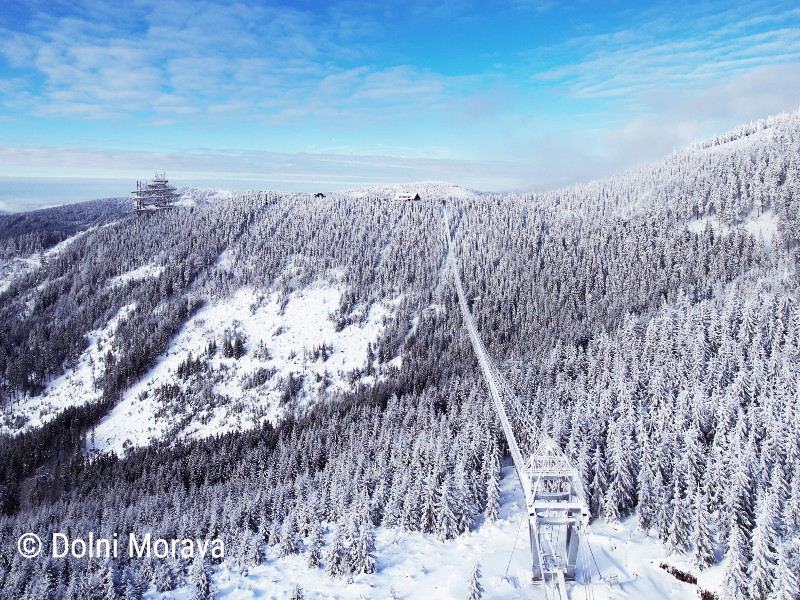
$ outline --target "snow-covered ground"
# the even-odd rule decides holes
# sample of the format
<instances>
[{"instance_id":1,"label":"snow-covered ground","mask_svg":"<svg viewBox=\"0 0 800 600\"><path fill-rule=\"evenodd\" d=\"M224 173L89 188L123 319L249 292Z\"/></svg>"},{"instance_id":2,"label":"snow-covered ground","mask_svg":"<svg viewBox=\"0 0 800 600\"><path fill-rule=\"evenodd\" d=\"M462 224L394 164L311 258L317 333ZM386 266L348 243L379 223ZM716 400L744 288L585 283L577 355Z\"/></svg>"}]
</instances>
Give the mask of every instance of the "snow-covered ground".
<instances>
[{"instance_id":1,"label":"snow-covered ground","mask_svg":"<svg viewBox=\"0 0 800 600\"><path fill-rule=\"evenodd\" d=\"M40 426L68 407L79 405L100 399L103 391L95 388L94 382L101 379L104 373L105 365L103 358L109 350L119 321L133 309L135 305L129 305L122 308L106 325L103 329L90 332L88 336L89 345L79 358L75 366L49 383L41 394L23 400L14 407L13 415L7 415L0 423L0 433L7 432L15 433L28 428ZM16 426L8 427L13 422Z\"/></svg>"},{"instance_id":2,"label":"snow-covered ground","mask_svg":"<svg viewBox=\"0 0 800 600\"><path fill-rule=\"evenodd\" d=\"M448 198L471 199L481 196L482 192L447 182L433 181L412 183L377 186L332 192L331 195L358 198L376 196L392 199L399 193L418 193L422 199L429 198Z\"/></svg>"},{"instance_id":3,"label":"snow-covered ground","mask_svg":"<svg viewBox=\"0 0 800 600\"><path fill-rule=\"evenodd\" d=\"M352 599L388 600L391 589L402 599L464 600L469 576L474 563L480 561L485 600L529 599L544 600L548 597L543 587L530 583L530 550L524 498L513 467L504 467L501 483L501 516L495 523L485 523L480 516L474 530L451 541L442 541L430 535L405 532L395 529L377 528L376 553L377 573L353 577L352 583L328 577L322 567L310 570L306 565L307 539L301 555L279 558L274 549L268 551L266 563L251 569L245 577L228 560L215 570L213 578L220 600L288 599L295 582L302 587L307 600ZM598 600L648 599L697 600L697 586L680 582L660 568L659 564L665 561L690 571L688 566L670 561L657 543L637 530L637 520L635 516L613 526L597 520L592 524L588 538L591 553L587 557L591 565L591 583L587 582L586 571L579 571L577 581L568 583L568 595L575 600L589 597ZM147 600L188 600L191 596L190 587L161 594L150 591ZM703 574L701 585L716 578L722 567L717 566Z\"/></svg>"},{"instance_id":4,"label":"snow-covered ground","mask_svg":"<svg viewBox=\"0 0 800 600\"><path fill-rule=\"evenodd\" d=\"M40 253L25 257L16 257L4 260L0 260L0 295L4 292L11 286L12 282L37 269L41 266L42 257Z\"/></svg>"},{"instance_id":5,"label":"snow-covered ground","mask_svg":"<svg viewBox=\"0 0 800 600\"><path fill-rule=\"evenodd\" d=\"M97 227L95 227L82 231L68 238L40 253L33 254L26 257L16 257L4 260L0 259L0 294L7 290L11 285L13 281L41 267L43 261L55 257L75 241Z\"/></svg>"},{"instance_id":6,"label":"snow-covered ground","mask_svg":"<svg viewBox=\"0 0 800 600\"><path fill-rule=\"evenodd\" d=\"M165 268L163 265L143 265L143 266L118 276L110 278L108 282L109 286L122 285L130 281L136 281L148 278L156 278L161 275Z\"/></svg>"},{"instance_id":7,"label":"snow-covered ground","mask_svg":"<svg viewBox=\"0 0 800 600\"><path fill-rule=\"evenodd\" d=\"M180 197L175 204L178 206L194 206L226 201L232 198L236 192L231 190L219 189L201 189L186 187L176 189Z\"/></svg>"},{"instance_id":8,"label":"snow-covered ground","mask_svg":"<svg viewBox=\"0 0 800 600\"><path fill-rule=\"evenodd\" d=\"M769 209L758 214L755 210L750 212L743 222L736 227L743 227L757 239L762 238L764 242L764 249L768 255L771 249L774 237L778 229L778 216L773 210ZM687 228L691 231L698 234L703 232L709 223L713 230L725 234L729 233L731 228L725 225L720 226L719 221L714 217L708 216L698 219L693 219L687 223Z\"/></svg>"},{"instance_id":9,"label":"snow-covered ground","mask_svg":"<svg viewBox=\"0 0 800 600\"><path fill-rule=\"evenodd\" d=\"M181 435L201 437L250 427L262 419L275 420L294 405L286 406L280 402L285 383L291 372L293 378L303 377L302 389L298 392L298 406L314 401L338 389L350 389L350 372L365 366L368 344L376 341L384 326L384 319L396 307L396 301L376 303L369 307L356 307L355 312L363 312L363 318L337 332L330 315L339 307L341 290L334 285L320 282L292 293L283 300L277 292L267 294L250 289L241 289L230 299L204 307L173 339L165 353L147 375L125 392L121 401L94 431L94 449L121 452L129 445L145 445L153 439L175 432L175 424L186 417L193 417L182 428ZM214 407L197 414L159 415L161 404L154 391L164 384L182 383L176 374L179 365L191 355L196 358L203 356L211 340L216 340L218 351L208 362L214 381L213 391L222 399ZM222 357L223 337L226 331L231 335L244 335L245 355L238 359ZM267 381L249 389L243 380L260 369L275 369ZM332 348L327 360L311 357L312 350L324 344ZM373 379L358 377L363 382Z\"/></svg>"}]
</instances>

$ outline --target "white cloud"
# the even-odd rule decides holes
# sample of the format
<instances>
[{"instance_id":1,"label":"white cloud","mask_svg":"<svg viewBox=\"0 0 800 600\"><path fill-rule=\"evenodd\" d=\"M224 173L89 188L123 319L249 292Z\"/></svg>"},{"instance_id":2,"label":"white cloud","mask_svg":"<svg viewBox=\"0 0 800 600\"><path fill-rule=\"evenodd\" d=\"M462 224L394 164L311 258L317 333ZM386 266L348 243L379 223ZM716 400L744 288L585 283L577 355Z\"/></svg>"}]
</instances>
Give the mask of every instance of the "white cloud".
<instances>
[{"instance_id":1,"label":"white cloud","mask_svg":"<svg viewBox=\"0 0 800 600\"><path fill-rule=\"evenodd\" d=\"M239 152L210 151L187 153L171 153L37 146L17 147L0 144L0 177L41 177L45 176L89 178L127 178L132 182L156 170L165 170L176 184L181 185L181 181L206 181L209 187L221 187L220 181L240 181L248 187L303 190L320 186L337 189L385 183L431 180L447 180L483 189L504 189L522 184L519 166L501 161L465 161L430 158L404 158L382 155L366 155L323 152L311 153Z\"/></svg>"}]
</instances>

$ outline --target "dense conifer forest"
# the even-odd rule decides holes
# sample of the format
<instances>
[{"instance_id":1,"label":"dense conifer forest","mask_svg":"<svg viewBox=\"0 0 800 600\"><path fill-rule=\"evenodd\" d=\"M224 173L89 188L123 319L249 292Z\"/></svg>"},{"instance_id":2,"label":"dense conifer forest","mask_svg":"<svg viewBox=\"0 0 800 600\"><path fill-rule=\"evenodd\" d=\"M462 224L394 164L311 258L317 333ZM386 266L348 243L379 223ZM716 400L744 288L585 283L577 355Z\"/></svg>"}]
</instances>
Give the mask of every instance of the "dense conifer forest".
<instances>
[{"instance_id":1,"label":"dense conifer forest","mask_svg":"<svg viewBox=\"0 0 800 600\"><path fill-rule=\"evenodd\" d=\"M485 347L500 364L539 428L552 434L580 470L593 518L615 521L632 514L673 554L688 554L699 571L727 556L723 594L733 599L799 598L800 559L800 239L800 114L759 121L631 172L561 190L531 195L487 194L445 198L438 185L423 186L422 202L392 202L389 189L331 193L323 200L299 194L247 191L227 200L142 215L124 213L120 203L103 201L0 219L0 255L8 264L37 255L37 264L17 272L0 291L0 395L7 432L0 439L0 599L139 599L149 589L170 590L190 583L200 599L209 597L208 572L217 559L23 560L8 541L25 532L94 531L105 536L142 529L164 538L222 537L230 560L242 571L260 564L266 548L307 555L308 566L340 579L376 570L375 527L426 532L449 540L469 530L477 518L497 518L499 473L507 451L458 310L454 288L446 270L447 249L438 201L445 199L452 218L455 258ZM167 438L120 455L87 453L87 438L130 386L147 372L200 307L229 297L245 286L287 295L330 275L344 292L334 318L343 326L364 318L364 307L390 297L397 305L350 389L302 406L288 402L283 418L251 429L202 438ZM39 427L26 427L18 405L75 364L92 333L116 316L119 320L98 382L101 400L67 409ZM202 392L209 349L182 365L167 415L179 421L187 405L209 401ZM161 267L150 276L110 286L114 278L152 264ZM220 352L245 353L244 341L219 332ZM253 374L254 390L272 374Z\"/></svg>"}]
</instances>

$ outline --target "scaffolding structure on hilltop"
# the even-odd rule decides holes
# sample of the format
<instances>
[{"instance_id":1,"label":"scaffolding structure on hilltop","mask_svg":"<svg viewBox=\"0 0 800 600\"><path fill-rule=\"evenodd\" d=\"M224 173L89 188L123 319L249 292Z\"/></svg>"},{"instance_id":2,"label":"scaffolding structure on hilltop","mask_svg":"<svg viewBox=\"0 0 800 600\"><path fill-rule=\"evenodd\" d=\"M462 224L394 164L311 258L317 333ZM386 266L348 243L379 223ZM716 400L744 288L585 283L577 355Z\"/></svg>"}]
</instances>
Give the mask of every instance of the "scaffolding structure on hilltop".
<instances>
[{"instance_id":1,"label":"scaffolding structure on hilltop","mask_svg":"<svg viewBox=\"0 0 800 600\"><path fill-rule=\"evenodd\" d=\"M171 208L179 197L174 186L170 185L163 172L161 173L155 173L154 177L149 181L137 181L137 188L131 192L134 199L135 205L135 211L140 212Z\"/></svg>"}]
</instances>

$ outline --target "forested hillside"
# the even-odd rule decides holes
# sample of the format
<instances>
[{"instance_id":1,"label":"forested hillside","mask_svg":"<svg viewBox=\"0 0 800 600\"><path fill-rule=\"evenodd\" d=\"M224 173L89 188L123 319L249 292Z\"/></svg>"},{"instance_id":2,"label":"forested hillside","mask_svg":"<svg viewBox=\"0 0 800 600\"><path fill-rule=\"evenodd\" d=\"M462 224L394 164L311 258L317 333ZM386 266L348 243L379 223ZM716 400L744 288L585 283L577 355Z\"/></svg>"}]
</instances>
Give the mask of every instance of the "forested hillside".
<instances>
[{"instance_id":1,"label":"forested hillside","mask_svg":"<svg viewBox=\"0 0 800 600\"><path fill-rule=\"evenodd\" d=\"M40 236L9 229L2 259L29 265L11 272L0 294L0 378L5 432L0 440L0 598L137 598L205 580L212 563L184 560L24 560L9 543L23 532L149 530L163 537L224 537L229 551L226 565L244 571L264 560L265 552L307 555L308 566L340 579L380 570L374 527L426 532L447 540L468 531L481 517L497 518L499 473L505 449L448 279L439 200L445 200L452 218L455 259L485 346L505 370L536 423L556 439L580 469L593 517L613 521L632 515L674 555L687 554L698 573L722 560L724 598L800 598L800 307L797 294L800 253L800 113L760 121L630 172L571 188L533 195L455 193L441 184L419 186L422 202L394 202L386 189L330 193L324 200L298 194L250 192L148 215L126 215L106 223L105 209L80 207L81 227L47 225ZM337 290L339 301L328 317L338 331L363 327L374 306L389 307L362 362L336 386L288 383L273 372L277 334L255 330L244 319L236 330L211 332L196 348L177 342L208 306L224 310L242 290L275 298L279 306L323 283ZM124 402L136 402L130 389L170 356L177 360L171 381L159 379L163 419L179 424L163 439L135 440L125 455L89 453L94 435ZM257 418L237 432L189 431L190 420L218 414L233 381L241 380ZM36 414L57 380L85 361L91 349L93 394ZM247 356L256 372L236 370L240 356ZM330 339L313 342L320 362ZM107 346L98 347L98 330L110 336ZM252 304L253 323L263 306Z\"/></svg>"}]
</instances>

